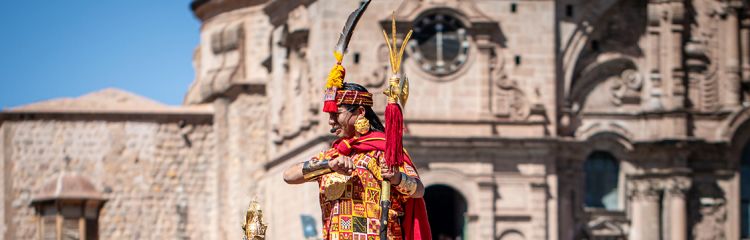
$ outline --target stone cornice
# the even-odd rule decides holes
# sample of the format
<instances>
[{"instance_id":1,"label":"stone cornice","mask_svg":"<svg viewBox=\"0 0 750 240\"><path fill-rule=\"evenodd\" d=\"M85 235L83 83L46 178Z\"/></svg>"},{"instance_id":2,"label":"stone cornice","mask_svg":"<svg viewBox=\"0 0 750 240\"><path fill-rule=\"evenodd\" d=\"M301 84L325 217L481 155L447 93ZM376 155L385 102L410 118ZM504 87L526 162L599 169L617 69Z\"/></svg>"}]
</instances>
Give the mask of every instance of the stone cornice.
<instances>
[{"instance_id":1,"label":"stone cornice","mask_svg":"<svg viewBox=\"0 0 750 240\"><path fill-rule=\"evenodd\" d=\"M476 118L468 119L450 119L428 118L414 118L404 119L404 124L450 124L473 125L481 124L498 125L523 125L534 126L545 125L549 123L545 121L519 121L507 119L499 118L491 117L493 118L484 118L474 119Z\"/></svg>"},{"instance_id":2,"label":"stone cornice","mask_svg":"<svg viewBox=\"0 0 750 240\"><path fill-rule=\"evenodd\" d=\"M102 112L68 111L49 111L43 112L35 111L9 111L7 112L0 112L0 122L23 121L42 121L46 120L67 121L105 121L114 122L131 121L154 122L181 122L190 123L209 124L213 123L213 111L181 111L175 111L169 112L163 111L159 112L137 111L120 112L116 111Z\"/></svg>"},{"instance_id":3,"label":"stone cornice","mask_svg":"<svg viewBox=\"0 0 750 240\"><path fill-rule=\"evenodd\" d=\"M204 22L210 18L225 12L266 3L269 0L223 0L219 1L215 0L193 0L190 5L190 7L194 14L197 18Z\"/></svg>"},{"instance_id":4,"label":"stone cornice","mask_svg":"<svg viewBox=\"0 0 750 240\"><path fill-rule=\"evenodd\" d=\"M442 150L451 151L456 149L469 150L476 150L475 154L484 154L490 151L520 149L531 151L535 149L546 149L551 151L539 155L567 155L583 151L591 147L591 142L577 140L565 137L541 137L511 138L498 136L480 137L446 137L424 136L403 136L404 147L409 150L421 149L431 153L441 152ZM276 157L271 158L265 165L266 170L272 168L320 143L327 143L336 139L332 136L327 134L321 134L306 141L291 149L286 150ZM686 140L668 140L641 142L634 142L634 147L629 154L639 154L650 145L659 145L661 150L666 146L682 143L681 145L666 149L664 154L682 149L688 149L692 145L711 145L716 144L696 139ZM662 176L683 176L687 173L680 169L673 170L675 171L642 174L633 178L658 178ZM413 151L412 154L423 154L423 152ZM512 151L507 153L511 155L516 154ZM659 159L649 159L653 161L659 161Z\"/></svg>"},{"instance_id":5,"label":"stone cornice","mask_svg":"<svg viewBox=\"0 0 750 240\"><path fill-rule=\"evenodd\" d=\"M316 1L314 0L272 0L264 7L263 11L269 16L270 23L274 26L278 26L284 23L288 17L288 13L297 7L301 5L305 5L306 6Z\"/></svg>"},{"instance_id":6,"label":"stone cornice","mask_svg":"<svg viewBox=\"0 0 750 240\"><path fill-rule=\"evenodd\" d=\"M728 116L733 113L730 111L723 111L709 112L686 110L675 110L671 111L653 111L631 112L592 112L594 111L586 112L581 112L580 114L582 118L591 117L616 118L620 119L623 118L634 118L651 117L674 116L682 116L688 114L693 116L723 118ZM571 112L564 110L560 112Z\"/></svg>"},{"instance_id":7,"label":"stone cornice","mask_svg":"<svg viewBox=\"0 0 750 240\"><path fill-rule=\"evenodd\" d=\"M316 137L312 138L304 143L297 146L283 153L276 157L272 158L267 162L264 165L265 170L268 170L292 158L314 146L318 144L329 142L335 140L334 136L328 135L323 135Z\"/></svg>"}]
</instances>

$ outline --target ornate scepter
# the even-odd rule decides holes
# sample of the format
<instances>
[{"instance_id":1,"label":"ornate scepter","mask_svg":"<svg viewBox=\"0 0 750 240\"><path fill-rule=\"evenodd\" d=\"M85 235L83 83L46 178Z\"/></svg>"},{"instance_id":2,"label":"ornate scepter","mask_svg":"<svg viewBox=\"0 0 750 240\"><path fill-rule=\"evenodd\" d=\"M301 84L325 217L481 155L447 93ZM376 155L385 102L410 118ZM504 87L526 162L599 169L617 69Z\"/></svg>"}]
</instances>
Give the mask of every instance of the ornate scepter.
<instances>
[{"instance_id":1,"label":"ornate scepter","mask_svg":"<svg viewBox=\"0 0 750 240\"><path fill-rule=\"evenodd\" d=\"M392 75L389 79L389 84L384 93L387 97L388 103L386 107L385 115L386 127L385 125L386 135L385 167L392 169L403 164L403 146L402 142L403 126L403 116L402 109L405 105L408 98L408 79L403 75L399 74L403 53L412 33L410 29L402 43L400 48L397 48L396 37L395 11L392 16L392 30L390 40L385 30L383 32L384 37L389 49L389 56ZM390 183L384 179L381 184L381 212L380 239L385 240L387 236L388 213L391 204L390 199Z\"/></svg>"},{"instance_id":2,"label":"ornate scepter","mask_svg":"<svg viewBox=\"0 0 750 240\"><path fill-rule=\"evenodd\" d=\"M244 233L243 240L265 240L265 236L267 225L262 222L263 215L259 205L254 199L250 204L246 213L245 220L242 227Z\"/></svg>"}]
</instances>

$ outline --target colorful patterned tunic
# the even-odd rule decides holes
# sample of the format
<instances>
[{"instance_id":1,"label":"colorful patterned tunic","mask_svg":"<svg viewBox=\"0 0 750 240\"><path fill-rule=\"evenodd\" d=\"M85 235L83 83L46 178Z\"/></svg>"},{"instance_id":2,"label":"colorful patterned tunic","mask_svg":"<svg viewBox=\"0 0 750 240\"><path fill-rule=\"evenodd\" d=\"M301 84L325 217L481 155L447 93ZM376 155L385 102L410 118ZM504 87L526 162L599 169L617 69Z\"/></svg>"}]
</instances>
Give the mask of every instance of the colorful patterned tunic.
<instances>
[{"instance_id":1,"label":"colorful patterned tunic","mask_svg":"<svg viewBox=\"0 0 750 240\"><path fill-rule=\"evenodd\" d=\"M317 179L320 187L320 200L323 217L323 239L330 240L379 240L380 216L381 212L380 199L381 181L380 166L384 155L382 151L375 150L364 153L354 153L350 156L356 168L350 176L334 173L324 175ZM402 232L399 217L403 215L405 203L408 197L391 187L391 207L389 212L388 233L389 239L402 240ZM338 154L334 148L323 152L314 158L321 159L332 159ZM413 177L418 177L416 172L409 164L403 164L399 170Z\"/></svg>"}]
</instances>

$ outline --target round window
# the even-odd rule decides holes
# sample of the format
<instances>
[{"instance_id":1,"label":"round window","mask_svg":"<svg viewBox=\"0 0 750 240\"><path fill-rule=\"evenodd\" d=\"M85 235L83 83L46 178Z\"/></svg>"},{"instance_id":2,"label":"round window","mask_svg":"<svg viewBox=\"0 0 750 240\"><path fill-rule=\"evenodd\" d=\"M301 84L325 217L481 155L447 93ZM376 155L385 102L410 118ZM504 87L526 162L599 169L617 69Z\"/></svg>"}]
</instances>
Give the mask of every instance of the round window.
<instances>
[{"instance_id":1,"label":"round window","mask_svg":"<svg viewBox=\"0 0 750 240\"><path fill-rule=\"evenodd\" d=\"M467 39L467 32L462 22L451 15L437 13L425 16L414 22L414 40L409 43L414 58L423 70L436 75L444 75L452 73L459 69L466 61L469 48L469 43Z\"/></svg>"}]
</instances>

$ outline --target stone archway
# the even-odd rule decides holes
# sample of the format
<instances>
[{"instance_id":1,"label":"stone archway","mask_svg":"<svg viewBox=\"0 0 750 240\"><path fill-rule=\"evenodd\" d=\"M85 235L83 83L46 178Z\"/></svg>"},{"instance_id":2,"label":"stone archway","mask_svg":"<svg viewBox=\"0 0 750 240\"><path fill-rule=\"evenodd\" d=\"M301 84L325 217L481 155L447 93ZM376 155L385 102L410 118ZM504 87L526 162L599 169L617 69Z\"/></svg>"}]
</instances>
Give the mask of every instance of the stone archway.
<instances>
[{"instance_id":1,"label":"stone archway","mask_svg":"<svg viewBox=\"0 0 750 240\"><path fill-rule=\"evenodd\" d=\"M728 214L726 221L730 226L739 226L732 231L726 234L732 238L746 238L750 237L750 108L744 107L733 113L729 118L729 121L725 121L717 136L721 139L729 141L729 145L727 158L732 160L730 163L735 170L735 177L740 178L731 187L732 191L739 193L739 197L729 198L727 200L726 210Z\"/></svg>"},{"instance_id":2,"label":"stone archway","mask_svg":"<svg viewBox=\"0 0 750 240\"><path fill-rule=\"evenodd\" d=\"M740 234L743 239L750 237L750 142L746 142L744 147L740 159Z\"/></svg>"},{"instance_id":3,"label":"stone archway","mask_svg":"<svg viewBox=\"0 0 750 240\"><path fill-rule=\"evenodd\" d=\"M433 239L438 240L451 240L466 239L465 235L466 233L468 204L463 195L453 188L445 185L433 185L426 188L424 197L427 205L427 209L432 232Z\"/></svg>"}]
</instances>

